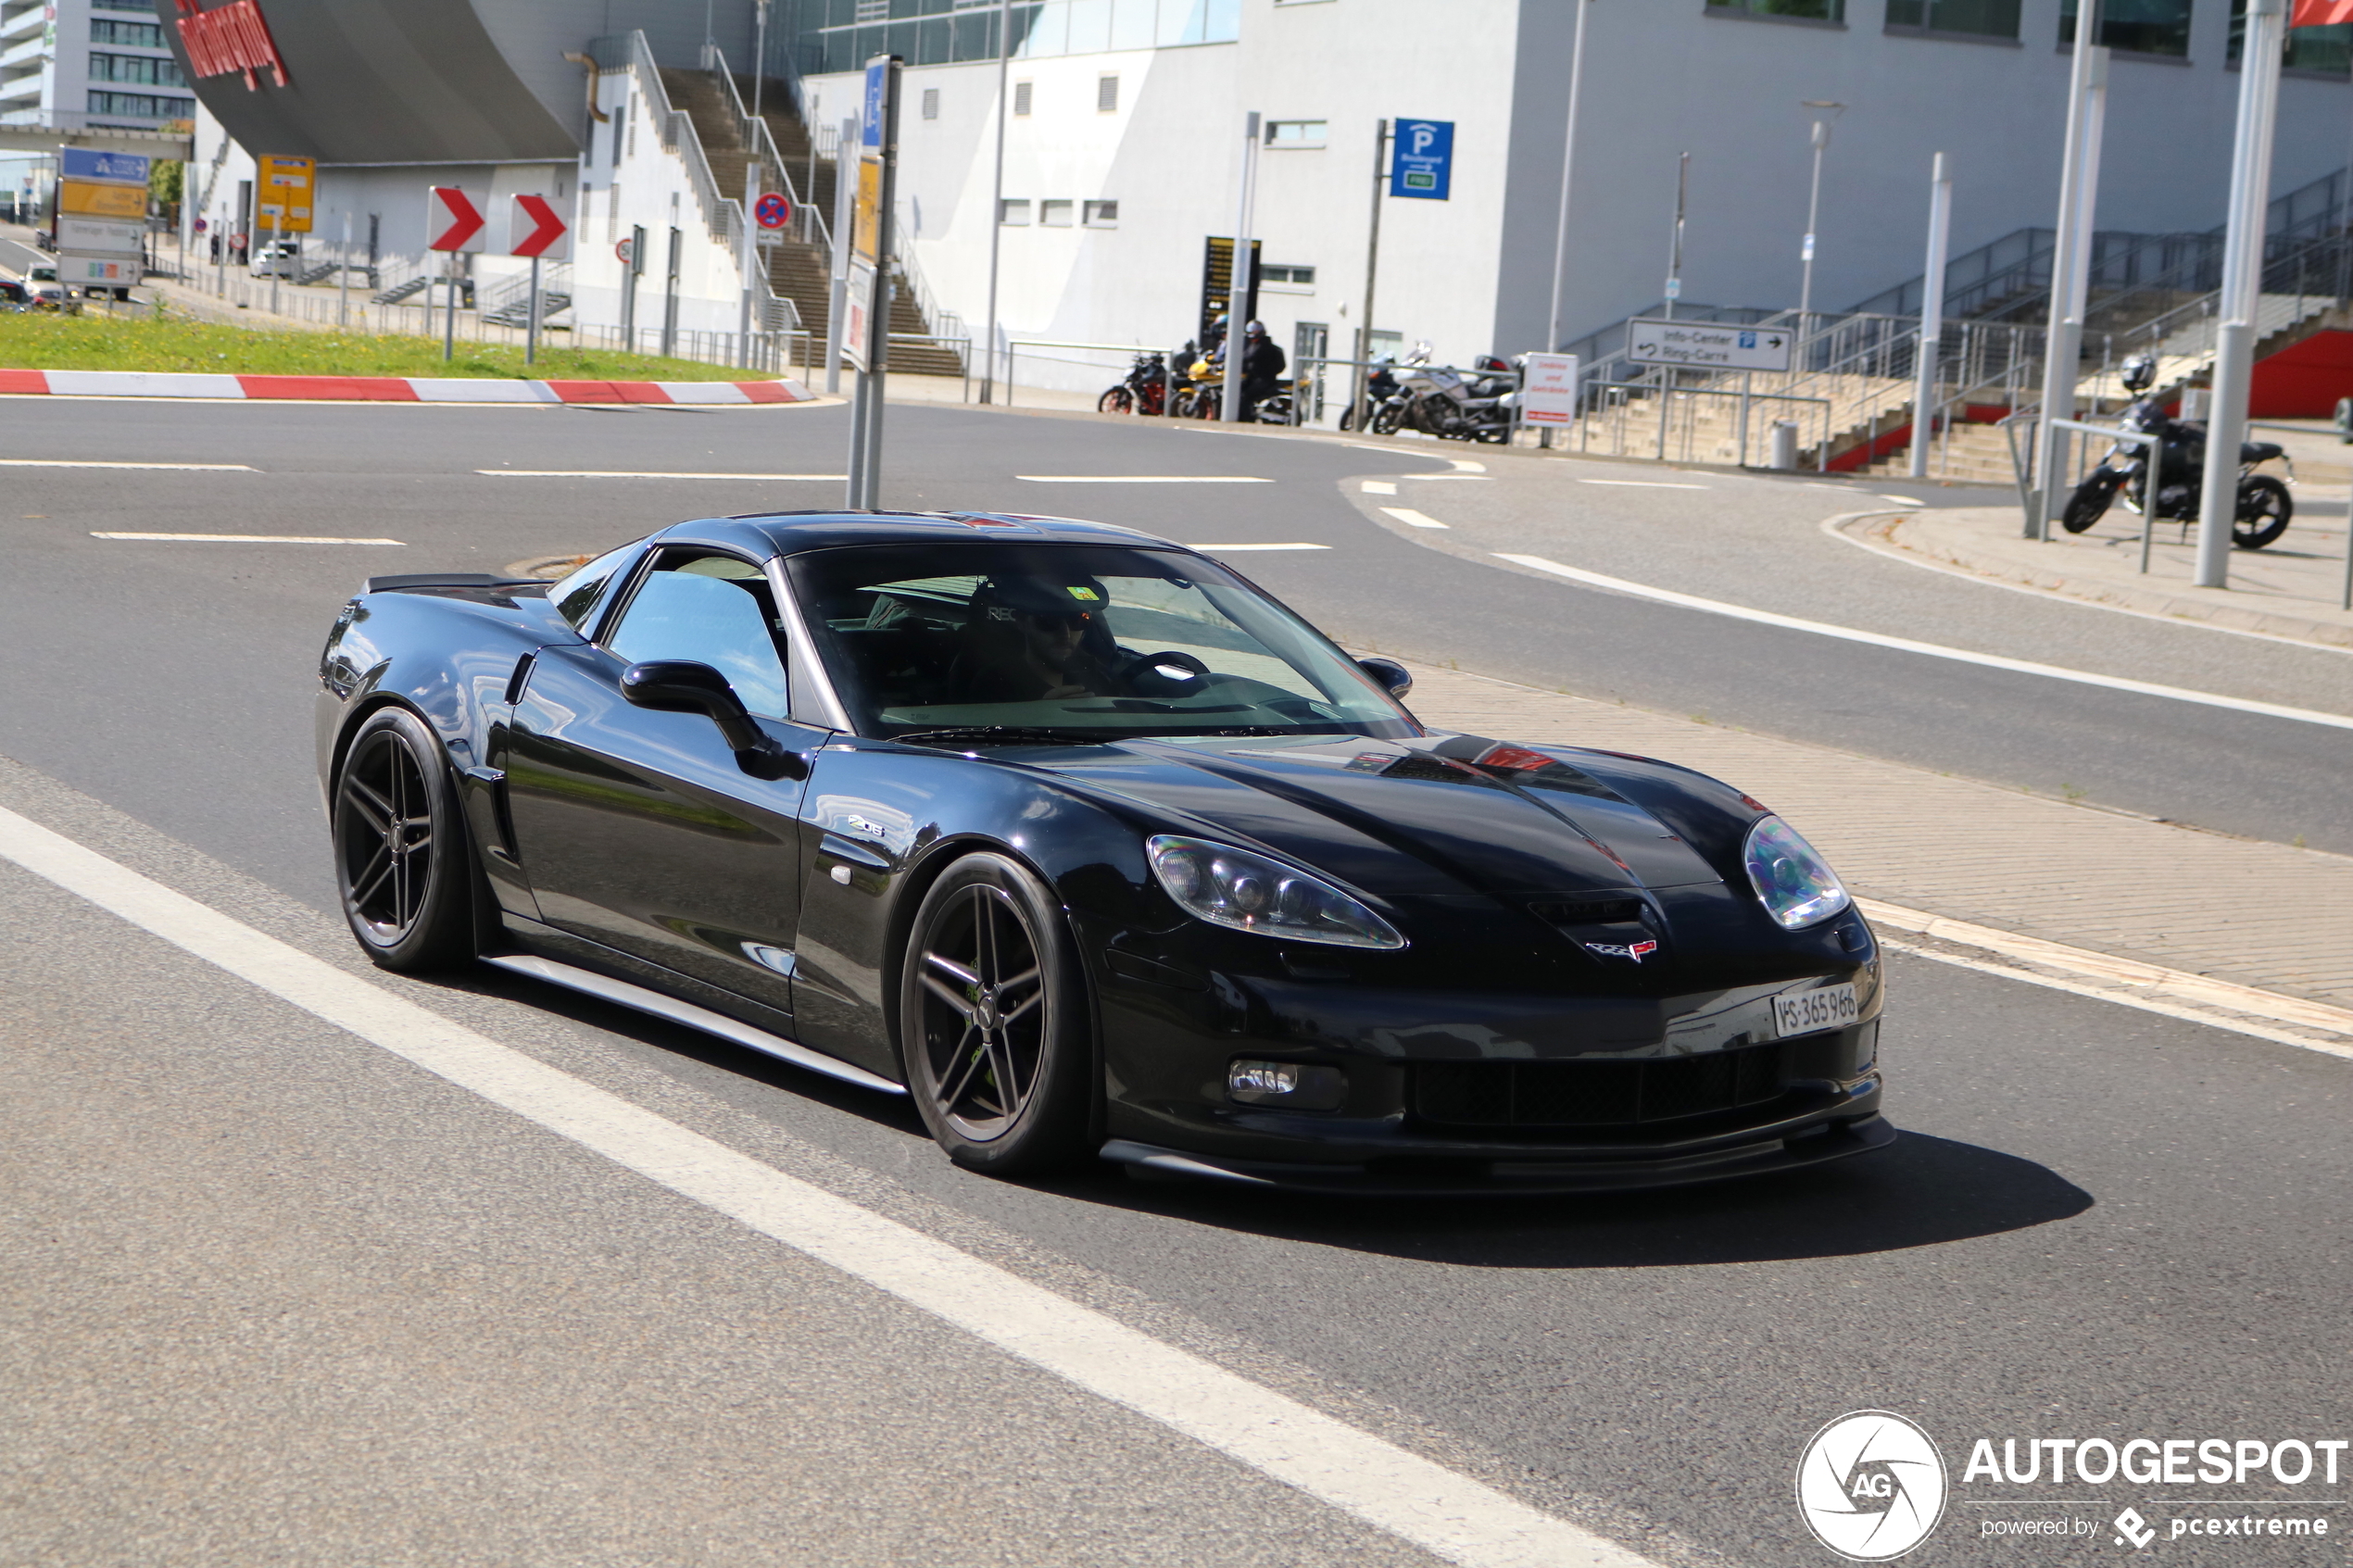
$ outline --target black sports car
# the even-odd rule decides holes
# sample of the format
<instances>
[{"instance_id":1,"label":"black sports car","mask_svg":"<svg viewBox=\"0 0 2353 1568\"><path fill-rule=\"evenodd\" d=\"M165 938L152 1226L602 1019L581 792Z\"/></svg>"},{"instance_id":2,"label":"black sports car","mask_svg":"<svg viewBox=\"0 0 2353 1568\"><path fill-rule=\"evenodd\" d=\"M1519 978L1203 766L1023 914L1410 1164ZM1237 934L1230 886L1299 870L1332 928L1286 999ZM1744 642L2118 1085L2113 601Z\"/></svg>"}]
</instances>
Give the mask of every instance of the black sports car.
<instances>
[{"instance_id":1,"label":"black sports car","mask_svg":"<svg viewBox=\"0 0 2353 1568\"><path fill-rule=\"evenodd\" d=\"M1667 763L1594 749L1512 744L1429 729L1400 705L1411 680L1388 659L1353 659L1225 565L1117 526L1012 515L791 513L685 522L601 557L553 584L465 574L375 577L342 609L322 652L317 736L339 883L352 931L376 963L400 971L485 961L687 1023L837 1078L912 1098L930 1131L959 1163L1007 1174L1096 1155L1157 1173L1304 1188L1402 1192L1634 1188L1794 1168L1882 1146L1875 939L1831 872L1794 832L1739 790Z\"/></svg>"}]
</instances>

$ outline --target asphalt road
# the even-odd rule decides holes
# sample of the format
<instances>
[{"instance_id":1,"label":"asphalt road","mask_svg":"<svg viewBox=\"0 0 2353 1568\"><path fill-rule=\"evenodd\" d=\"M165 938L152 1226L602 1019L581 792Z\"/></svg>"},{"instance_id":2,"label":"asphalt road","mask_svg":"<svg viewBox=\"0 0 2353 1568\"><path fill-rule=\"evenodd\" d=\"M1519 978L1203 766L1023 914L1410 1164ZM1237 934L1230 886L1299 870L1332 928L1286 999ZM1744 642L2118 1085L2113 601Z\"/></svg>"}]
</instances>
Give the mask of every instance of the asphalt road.
<instances>
[{"instance_id":1,"label":"asphalt road","mask_svg":"<svg viewBox=\"0 0 2353 1568\"><path fill-rule=\"evenodd\" d=\"M0 1562L1428 1562L1436 1560L637 1179L0 862ZM1897 954L1886 1047L1899 1145L1868 1161L1735 1188L1602 1200L1366 1207L1137 1185L1109 1169L1040 1185L985 1182L946 1165L905 1109L663 1026L498 975L396 993L683 1125L1667 1562L1822 1564L1789 1499L1798 1449L1825 1420L1867 1406L1919 1420L1957 1466L1976 1436L2348 1436L2347 1062ZM504 563L599 548L680 515L834 503L832 483L483 477L477 468L837 472L839 410L708 414L11 403L0 455L57 460L247 462L259 471L15 468L0 598L0 803L350 972L363 970L331 910L309 752L309 668L333 608L366 571ZM1456 457L895 408L892 503L1087 512L1203 543L1327 543L1233 558L1346 639L2023 784L2110 776L2183 819L2340 835L2342 733L1838 645L1513 573L1375 526L1342 483ZM2113 1553L2104 1521L2128 1500L2154 1518L2338 1487L2026 1488L1959 1481L1951 1519L1909 1562L2077 1562ZM2034 1516L2059 1496L2100 1500L2103 1534L2073 1542L1980 1541L1982 1517ZM2341 1562L2341 1543L2184 1540L2157 1549L2185 1562ZM391 536L397 548L100 541L111 531ZM1272 484L1051 487L1012 474L1259 475ZM1845 510L1830 491L1757 481L1747 509ZM1655 582L1709 592L1691 550L1660 550ZM2186 671L2205 645L2159 643ZM2240 681L2285 678L2251 656Z\"/></svg>"}]
</instances>

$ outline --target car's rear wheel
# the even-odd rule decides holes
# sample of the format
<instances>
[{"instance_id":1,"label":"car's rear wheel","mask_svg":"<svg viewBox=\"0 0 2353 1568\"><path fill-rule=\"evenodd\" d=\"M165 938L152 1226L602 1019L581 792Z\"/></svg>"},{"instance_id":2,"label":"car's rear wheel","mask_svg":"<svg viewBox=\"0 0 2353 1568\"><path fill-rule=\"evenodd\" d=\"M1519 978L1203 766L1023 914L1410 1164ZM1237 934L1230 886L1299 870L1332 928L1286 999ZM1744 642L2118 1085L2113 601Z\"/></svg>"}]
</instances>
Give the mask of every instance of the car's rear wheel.
<instances>
[{"instance_id":1,"label":"car's rear wheel","mask_svg":"<svg viewBox=\"0 0 2353 1568\"><path fill-rule=\"evenodd\" d=\"M414 713L386 707L366 720L354 738L334 778L332 827L338 887L347 922L363 950L379 966L406 973L461 965L474 957L474 877L463 821L438 741Z\"/></svg>"},{"instance_id":2,"label":"car's rear wheel","mask_svg":"<svg viewBox=\"0 0 2353 1568\"><path fill-rule=\"evenodd\" d=\"M955 862L926 893L912 925L901 977L900 1016L902 1059L912 1094L930 1132L958 1164L992 1174L1033 1173L1065 1165L1083 1156L1096 1085L1091 1020L1084 974L1065 917L1045 884L1018 863L1001 855L976 852Z\"/></svg>"}]
</instances>

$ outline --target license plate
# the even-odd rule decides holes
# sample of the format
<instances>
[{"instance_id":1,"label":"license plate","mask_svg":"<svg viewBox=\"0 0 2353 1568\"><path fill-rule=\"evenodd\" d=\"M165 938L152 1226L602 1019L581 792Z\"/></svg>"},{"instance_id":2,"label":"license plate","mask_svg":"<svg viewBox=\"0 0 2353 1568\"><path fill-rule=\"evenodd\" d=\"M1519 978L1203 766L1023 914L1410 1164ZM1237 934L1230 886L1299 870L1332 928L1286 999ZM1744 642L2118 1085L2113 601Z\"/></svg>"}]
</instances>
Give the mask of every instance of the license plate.
<instances>
[{"instance_id":1,"label":"license plate","mask_svg":"<svg viewBox=\"0 0 2353 1568\"><path fill-rule=\"evenodd\" d=\"M1774 997L1773 1009L1777 1035L1782 1038L1850 1026L1858 1022L1858 1008L1856 986L1851 984L1818 987L1811 990Z\"/></svg>"}]
</instances>

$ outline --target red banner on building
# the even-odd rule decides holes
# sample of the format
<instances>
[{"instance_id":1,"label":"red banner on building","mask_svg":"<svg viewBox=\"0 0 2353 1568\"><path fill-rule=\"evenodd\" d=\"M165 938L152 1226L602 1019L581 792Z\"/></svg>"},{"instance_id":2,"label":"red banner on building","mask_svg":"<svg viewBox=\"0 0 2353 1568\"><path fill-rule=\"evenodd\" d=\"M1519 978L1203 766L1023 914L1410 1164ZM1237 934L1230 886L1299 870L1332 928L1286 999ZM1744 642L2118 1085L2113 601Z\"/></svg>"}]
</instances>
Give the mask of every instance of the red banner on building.
<instances>
[{"instance_id":1,"label":"red banner on building","mask_svg":"<svg viewBox=\"0 0 2353 1568\"><path fill-rule=\"evenodd\" d=\"M258 70L266 68L272 71L279 87L290 85L290 77L261 13L258 0L233 0L210 11L200 10L200 0L178 0L180 35L197 78L241 72L249 90L258 90Z\"/></svg>"},{"instance_id":2,"label":"red banner on building","mask_svg":"<svg viewBox=\"0 0 2353 1568\"><path fill-rule=\"evenodd\" d=\"M2322 26L2353 21L2353 0L2296 0L2289 25L2293 27Z\"/></svg>"}]
</instances>

